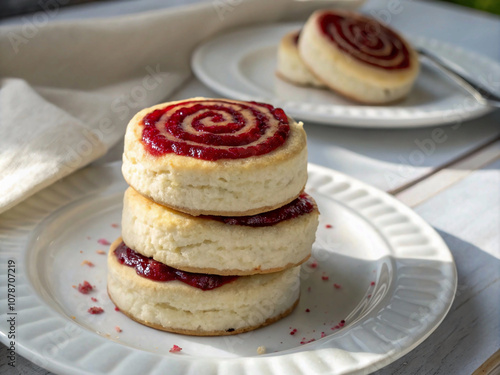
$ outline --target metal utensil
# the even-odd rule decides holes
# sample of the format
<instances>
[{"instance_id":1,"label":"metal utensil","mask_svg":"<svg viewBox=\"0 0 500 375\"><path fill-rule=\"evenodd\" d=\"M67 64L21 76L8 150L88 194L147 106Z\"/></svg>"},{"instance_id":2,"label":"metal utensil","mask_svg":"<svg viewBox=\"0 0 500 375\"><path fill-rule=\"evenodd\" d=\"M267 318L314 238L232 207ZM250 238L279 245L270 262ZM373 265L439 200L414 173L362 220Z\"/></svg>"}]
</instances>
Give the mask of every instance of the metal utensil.
<instances>
[{"instance_id":1,"label":"metal utensil","mask_svg":"<svg viewBox=\"0 0 500 375\"><path fill-rule=\"evenodd\" d=\"M485 88L477 83L474 82L460 73L447 62L438 56L425 49L416 46L415 50L422 56L426 58L433 63L437 69L449 77L461 87L471 94L479 103L491 106L500 107L500 96Z\"/></svg>"}]
</instances>

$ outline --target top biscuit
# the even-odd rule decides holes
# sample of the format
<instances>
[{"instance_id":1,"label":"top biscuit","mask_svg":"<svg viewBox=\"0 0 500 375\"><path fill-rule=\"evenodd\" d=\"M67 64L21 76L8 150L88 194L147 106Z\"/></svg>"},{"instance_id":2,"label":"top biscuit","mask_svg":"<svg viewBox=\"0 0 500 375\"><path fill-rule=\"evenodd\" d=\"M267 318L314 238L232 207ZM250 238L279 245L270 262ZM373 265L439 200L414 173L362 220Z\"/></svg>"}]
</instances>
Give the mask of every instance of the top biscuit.
<instances>
[{"instance_id":1,"label":"top biscuit","mask_svg":"<svg viewBox=\"0 0 500 375\"><path fill-rule=\"evenodd\" d=\"M134 116L127 127L122 171L125 179L136 191L158 203L192 215L214 215L237 216L252 215L272 210L292 201L300 194L307 180L307 157L306 136L301 124L286 116L282 110L266 104L222 99L195 98L187 100L160 104L143 110Z\"/></svg>"}]
</instances>

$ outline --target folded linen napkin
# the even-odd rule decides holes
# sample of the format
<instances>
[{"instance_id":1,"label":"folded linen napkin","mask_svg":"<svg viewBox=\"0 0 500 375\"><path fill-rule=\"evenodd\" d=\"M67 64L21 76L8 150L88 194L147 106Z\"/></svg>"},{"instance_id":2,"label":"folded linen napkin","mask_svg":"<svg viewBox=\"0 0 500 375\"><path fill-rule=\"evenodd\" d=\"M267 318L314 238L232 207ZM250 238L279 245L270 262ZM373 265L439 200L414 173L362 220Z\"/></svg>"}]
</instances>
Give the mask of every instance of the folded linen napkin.
<instances>
[{"instance_id":1,"label":"folded linen napkin","mask_svg":"<svg viewBox=\"0 0 500 375\"><path fill-rule=\"evenodd\" d=\"M304 19L314 10L321 7L339 6L353 8L361 4L360 0L301 1L283 0L216 0L200 4L113 18L58 22L34 22L57 9L48 8L45 12L33 17L34 23L0 27L0 157L0 214L36 192L100 157L123 136L127 122L138 109L163 101L190 76L190 55L197 44L223 30L257 23Z\"/></svg>"}]
</instances>

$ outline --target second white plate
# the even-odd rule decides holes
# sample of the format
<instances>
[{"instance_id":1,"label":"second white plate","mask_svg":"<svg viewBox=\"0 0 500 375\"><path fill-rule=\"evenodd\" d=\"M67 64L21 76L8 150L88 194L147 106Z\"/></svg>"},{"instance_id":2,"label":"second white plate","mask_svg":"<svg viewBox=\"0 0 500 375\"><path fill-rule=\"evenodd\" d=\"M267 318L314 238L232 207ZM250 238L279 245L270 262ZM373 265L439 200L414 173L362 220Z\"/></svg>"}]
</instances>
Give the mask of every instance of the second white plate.
<instances>
[{"instance_id":1,"label":"second white plate","mask_svg":"<svg viewBox=\"0 0 500 375\"><path fill-rule=\"evenodd\" d=\"M491 111L491 108L478 103L470 96L424 63L421 72L411 93L405 100L388 106L366 106L349 101L328 90L295 86L281 80L275 76L277 47L281 38L289 31L301 29L302 23L289 23L246 28L221 35L199 46L192 57L192 68L198 78L209 87L221 95L235 99L268 102L283 109L292 116L298 119L312 121L326 124L363 127L390 128L430 126L439 124L454 123L478 117ZM480 81L481 77L500 77L500 64L490 59L435 40L415 37L410 39L411 43L435 52L461 67L473 78Z\"/></svg>"}]
</instances>

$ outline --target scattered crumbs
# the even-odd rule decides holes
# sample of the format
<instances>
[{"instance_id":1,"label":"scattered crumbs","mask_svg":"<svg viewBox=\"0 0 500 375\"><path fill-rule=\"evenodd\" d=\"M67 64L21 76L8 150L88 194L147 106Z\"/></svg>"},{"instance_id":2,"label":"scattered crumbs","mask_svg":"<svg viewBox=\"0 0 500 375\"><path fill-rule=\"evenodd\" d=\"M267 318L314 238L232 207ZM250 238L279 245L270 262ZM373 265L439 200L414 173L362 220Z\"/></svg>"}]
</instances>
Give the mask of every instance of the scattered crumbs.
<instances>
[{"instance_id":1,"label":"scattered crumbs","mask_svg":"<svg viewBox=\"0 0 500 375\"><path fill-rule=\"evenodd\" d=\"M265 354L266 352L266 347L264 346L259 346L257 349L257 354L260 355Z\"/></svg>"},{"instance_id":2,"label":"scattered crumbs","mask_svg":"<svg viewBox=\"0 0 500 375\"><path fill-rule=\"evenodd\" d=\"M371 286L375 286L375 282L373 280L370 284Z\"/></svg>"},{"instance_id":3,"label":"scattered crumbs","mask_svg":"<svg viewBox=\"0 0 500 375\"><path fill-rule=\"evenodd\" d=\"M93 288L91 284L88 281L84 281L83 284L79 284L78 287L78 291L83 294L87 294L93 290Z\"/></svg>"},{"instance_id":4,"label":"scattered crumbs","mask_svg":"<svg viewBox=\"0 0 500 375\"><path fill-rule=\"evenodd\" d=\"M313 269L318 267L318 263L315 261L312 262L307 265L312 268L313 268Z\"/></svg>"},{"instance_id":5,"label":"scattered crumbs","mask_svg":"<svg viewBox=\"0 0 500 375\"><path fill-rule=\"evenodd\" d=\"M90 308L89 307L88 312L91 314L100 314L104 312L104 311L101 307L97 307L95 306Z\"/></svg>"},{"instance_id":6,"label":"scattered crumbs","mask_svg":"<svg viewBox=\"0 0 500 375\"><path fill-rule=\"evenodd\" d=\"M91 297L91 299L93 302L97 302L98 301L97 298L93 297Z\"/></svg>"},{"instance_id":7,"label":"scattered crumbs","mask_svg":"<svg viewBox=\"0 0 500 375\"><path fill-rule=\"evenodd\" d=\"M92 238L89 236L86 237L88 241L89 240Z\"/></svg>"},{"instance_id":8,"label":"scattered crumbs","mask_svg":"<svg viewBox=\"0 0 500 375\"><path fill-rule=\"evenodd\" d=\"M301 345L306 344L312 342L316 341L315 340L314 338L311 339L306 341L304 337L300 343Z\"/></svg>"},{"instance_id":9,"label":"scattered crumbs","mask_svg":"<svg viewBox=\"0 0 500 375\"><path fill-rule=\"evenodd\" d=\"M367 297L367 298L371 298L372 295L370 293Z\"/></svg>"},{"instance_id":10,"label":"scattered crumbs","mask_svg":"<svg viewBox=\"0 0 500 375\"><path fill-rule=\"evenodd\" d=\"M306 313L310 312L310 309L309 308L306 308L305 312L308 312Z\"/></svg>"},{"instance_id":11,"label":"scattered crumbs","mask_svg":"<svg viewBox=\"0 0 500 375\"><path fill-rule=\"evenodd\" d=\"M94 267L94 264L91 262L87 260L85 260L80 264L82 265L86 265L90 267Z\"/></svg>"},{"instance_id":12,"label":"scattered crumbs","mask_svg":"<svg viewBox=\"0 0 500 375\"><path fill-rule=\"evenodd\" d=\"M307 289L308 292L311 292L311 288L310 285Z\"/></svg>"},{"instance_id":13,"label":"scattered crumbs","mask_svg":"<svg viewBox=\"0 0 500 375\"><path fill-rule=\"evenodd\" d=\"M339 329L343 327L344 327L345 323L345 320L341 320L337 325L331 328L331 330L334 330Z\"/></svg>"},{"instance_id":14,"label":"scattered crumbs","mask_svg":"<svg viewBox=\"0 0 500 375\"><path fill-rule=\"evenodd\" d=\"M83 254L83 252L84 251L80 250L80 253Z\"/></svg>"},{"instance_id":15,"label":"scattered crumbs","mask_svg":"<svg viewBox=\"0 0 500 375\"><path fill-rule=\"evenodd\" d=\"M111 244L108 240L104 239L98 239L98 241L97 242L102 245L109 245Z\"/></svg>"},{"instance_id":16,"label":"scattered crumbs","mask_svg":"<svg viewBox=\"0 0 500 375\"><path fill-rule=\"evenodd\" d=\"M113 223L112 222L111 227L115 228L119 228L119 224L115 223Z\"/></svg>"},{"instance_id":17,"label":"scattered crumbs","mask_svg":"<svg viewBox=\"0 0 500 375\"><path fill-rule=\"evenodd\" d=\"M76 285L72 285L72 288L76 289L77 288Z\"/></svg>"},{"instance_id":18,"label":"scattered crumbs","mask_svg":"<svg viewBox=\"0 0 500 375\"><path fill-rule=\"evenodd\" d=\"M342 286L340 284L334 283L333 285L335 289L341 289Z\"/></svg>"},{"instance_id":19,"label":"scattered crumbs","mask_svg":"<svg viewBox=\"0 0 500 375\"><path fill-rule=\"evenodd\" d=\"M116 311L120 311L120 310L116 305L114 309Z\"/></svg>"},{"instance_id":20,"label":"scattered crumbs","mask_svg":"<svg viewBox=\"0 0 500 375\"><path fill-rule=\"evenodd\" d=\"M115 331L119 333L123 332L122 331L122 330L119 326L115 326Z\"/></svg>"},{"instance_id":21,"label":"scattered crumbs","mask_svg":"<svg viewBox=\"0 0 500 375\"><path fill-rule=\"evenodd\" d=\"M101 250L97 250L96 253L101 255L105 255L107 253L105 251Z\"/></svg>"},{"instance_id":22,"label":"scattered crumbs","mask_svg":"<svg viewBox=\"0 0 500 375\"><path fill-rule=\"evenodd\" d=\"M72 319L75 320L76 320L76 317L75 316L71 316Z\"/></svg>"},{"instance_id":23,"label":"scattered crumbs","mask_svg":"<svg viewBox=\"0 0 500 375\"><path fill-rule=\"evenodd\" d=\"M172 353L177 353L181 351L182 349L182 348L176 345L172 345L174 346L168 351Z\"/></svg>"},{"instance_id":24,"label":"scattered crumbs","mask_svg":"<svg viewBox=\"0 0 500 375\"><path fill-rule=\"evenodd\" d=\"M324 226L328 229L330 229L334 227L330 224L328 224Z\"/></svg>"},{"instance_id":25,"label":"scattered crumbs","mask_svg":"<svg viewBox=\"0 0 500 375\"><path fill-rule=\"evenodd\" d=\"M330 278L326 275L324 273L321 277L322 280L324 281L328 281L329 279Z\"/></svg>"},{"instance_id":26,"label":"scattered crumbs","mask_svg":"<svg viewBox=\"0 0 500 375\"><path fill-rule=\"evenodd\" d=\"M321 332L321 338L327 337L326 336L325 332Z\"/></svg>"},{"instance_id":27,"label":"scattered crumbs","mask_svg":"<svg viewBox=\"0 0 500 375\"><path fill-rule=\"evenodd\" d=\"M297 330L295 327L290 333L290 335L295 335L296 332L297 334Z\"/></svg>"}]
</instances>

